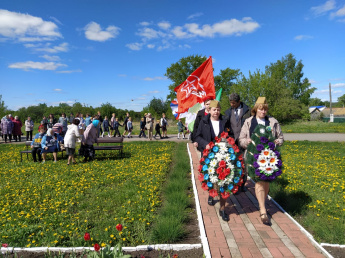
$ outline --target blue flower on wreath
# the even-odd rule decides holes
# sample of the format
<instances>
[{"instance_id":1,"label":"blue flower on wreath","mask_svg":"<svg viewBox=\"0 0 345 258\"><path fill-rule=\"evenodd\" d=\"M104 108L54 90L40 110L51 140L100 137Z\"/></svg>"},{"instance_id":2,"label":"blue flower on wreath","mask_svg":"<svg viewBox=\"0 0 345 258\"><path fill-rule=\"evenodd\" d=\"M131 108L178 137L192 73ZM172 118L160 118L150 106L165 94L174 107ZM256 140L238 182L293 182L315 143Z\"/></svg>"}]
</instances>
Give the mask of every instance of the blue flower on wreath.
<instances>
[{"instance_id":1,"label":"blue flower on wreath","mask_svg":"<svg viewBox=\"0 0 345 258\"><path fill-rule=\"evenodd\" d=\"M209 174L204 174L204 180L208 180L209 178Z\"/></svg>"},{"instance_id":2,"label":"blue flower on wreath","mask_svg":"<svg viewBox=\"0 0 345 258\"><path fill-rule=\"evenodd\" d=\"M272 130L273 129L269 126L267 126L266 129L266 131L271 132Z\"/></svg>"},{"instance_id":3,"label":"blue flower on wreath","mask_svg":"<svg viewBox=\"0 0 345 258\"><path fill-rule=\"evenodd\" d=\"M228 152L232 154L234 153L234 149L233 148L229 148Z\"/></svg>"},{"instance_id":4,"label":"blue flower on wreath","mask_svg":"<svg viewBox=\"0 0 345 258\"><path fill-rule=\"evenodd\" d=\"M243 172L242 171L241 169L238 173L240 177L241 176Z\"/></svg>"},{"instance_id":5,"label":"blue flower on wreath","mask_svg":"<svg viewBox=\"0 0 345 258\"><path fill-rule=\"evenodd\" d=\"M233 188L234 187L233 184L229 184L228 187L229 190L231 191Z\"/></svg>"},{"instance_id":6,"label":"blue flower on wreath","mask_svg":"<svg viewBox=\"0 0 345 258\"><path fill-rule=\"evenodd\" d=\"M214 146L212 150L214 152L218 152L219 151L219 147L218 146Z\"/></svg>"},{"instance_id":7,"label":"blue flower on wreath","mask_svg":"<svg viewBox=\"0 0 345 258\"><path fill-rule=\"evenodd\" d=\"M230 157L231 160L235 160L236 159L236 155L235 154L231 154Z\"/></svg>"},{"instance_id":8,"label":"blue flower on wreath","mask_svg":"<svg viewBox=\"0 0 345 258\"><path fill-rule=\"evenodd\" d=\"M234 183L237 184L240 180L240 178L239 177L235 177L234 179Z\"/></svg>"},{"instance_id":9,"label":"blue flower on wreath","mask_svg":"<svg viewBox=\"0 0 345 258\"><path fill-rule=\"evenodd\" d=\"M205 164L209 164L210 163L210 159L208 158L205 159Z\"/></svg>"},{"instance_id":10,"label":"blue flower on wreath","mask_svg":"<svg viewBox=\"0 0 345 258\"><path fill-rule=\"evenodd\" d=\"M216 155L212 152L210 153L209 153L208 157L209 159L213 159L215 156Z\"/></svg>"},{"instance_id":11,"label":"blue flower on wreath","mask_svg":"<svg viewBox=\"0 0 345 258\"><path fill-rule=\"evenodd\" d=\"M207 186L210 188L214 187L212 186L214 185L210 182L207 182Z\"/></svg>"},{"instance_id":12,"label":"blue flower on wreath","mask_svg":"<svg viewBox=\"0 0 345 258\"><path fill-rule=\"evenodd\" d=\"M223 193L224 192L224 188L222 187L220 187L220 192Z\"/></svg>"},{"instance_id":13,"label":"blue flower on wreath","mask_svg":"<svg viewBox=\"0 0 345 258\"><path fill-rule=\"evenodd\" d=\"M203 171L207 171L208 170L208 166L206 165L205 164L202 168Z\"/></svg>"},{"instance_id":14,"label":"blue flower on wreath","mask_svg":"<svg viewBox=\"0 0 345 258\"><path fill-rule=\"evenodd\" d=\"M242 165L240 161L237 161L236 164L237 167L240 168L242 167Z\"/></svg>"}]
</instances>

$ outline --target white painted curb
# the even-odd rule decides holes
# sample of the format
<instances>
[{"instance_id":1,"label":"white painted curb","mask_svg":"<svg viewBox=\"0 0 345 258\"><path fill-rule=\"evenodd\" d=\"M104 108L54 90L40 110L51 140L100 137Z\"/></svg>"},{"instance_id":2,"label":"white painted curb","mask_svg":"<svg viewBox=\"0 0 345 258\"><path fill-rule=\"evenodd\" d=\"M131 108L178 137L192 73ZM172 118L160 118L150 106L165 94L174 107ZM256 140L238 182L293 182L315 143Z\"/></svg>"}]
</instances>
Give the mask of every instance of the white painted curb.
<instances>
[{"instance_id":1,"label":"white painted curb","mask_svg":"<svg viewBox=\"0 0 345 258\"><path fill-rule=\"evenodd\" d=\"M189 145L187 142L187 148L190 160L191 172L191 178L193 186L193 190L195 198L196 209L198 218L200 232L200 236L204 252L205 258L211 258L210 248L206 234L203 220L200 206L200 202L198 196L195 179L194 176L193 161L191 155L190 148L189 150Z\"/></svg>"}]
</instances>

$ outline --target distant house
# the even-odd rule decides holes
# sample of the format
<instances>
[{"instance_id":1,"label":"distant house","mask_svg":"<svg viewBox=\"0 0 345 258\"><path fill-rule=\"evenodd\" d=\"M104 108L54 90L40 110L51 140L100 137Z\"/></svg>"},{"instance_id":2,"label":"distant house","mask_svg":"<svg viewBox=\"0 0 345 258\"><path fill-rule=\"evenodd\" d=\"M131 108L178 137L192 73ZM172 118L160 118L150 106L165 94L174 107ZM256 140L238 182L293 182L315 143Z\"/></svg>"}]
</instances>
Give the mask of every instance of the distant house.
<instances>
[{"instance_id":1,"label":"distant house","mask_svg":"<svg viewBox=\"0 0 345 258\"><path fill-rule=\"evenodd\" d=\"M345 108L332 108L333 118L334 116L334 122L343 123L345 122ZM329 121L330 117L330 108L326 108L322 110L323 118L324 121Z\"/></svg>"},{"instance_id":2,"label":"distant house","mask_svg":"<svg viewBox=\"0 0 345 258\"><path fill-rule=\"evenodd\" d=\"M310 108L309 106L309 111L311 118L311 120L316 120L320 119L321 113L325 108L326 110L326 106L311 106Z\"/></svg>"}]
</instances>

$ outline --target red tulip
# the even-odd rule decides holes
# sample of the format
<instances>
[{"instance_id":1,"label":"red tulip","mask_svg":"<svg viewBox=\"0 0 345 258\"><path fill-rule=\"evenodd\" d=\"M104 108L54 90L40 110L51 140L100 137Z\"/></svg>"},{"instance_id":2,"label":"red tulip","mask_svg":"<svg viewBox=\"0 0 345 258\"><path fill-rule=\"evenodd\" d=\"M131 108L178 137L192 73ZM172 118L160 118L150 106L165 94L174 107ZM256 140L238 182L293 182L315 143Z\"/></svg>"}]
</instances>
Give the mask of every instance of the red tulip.
<instances>
[{"instance_id":1,"label":"red tulip","mask_svg":"<svg viewBox=\"0 0 345 258\"><path fill-rule=\"evenodd\" d=\"M98 252L100 250L100 246L97 242L94 246L94 250Z\"/></svg>"},{"instance_id":2,"label":"red tulip","mask_svg":"<svg viewBox=\"0 0 345 258\"><path fill-rule=\"evenodd\" d=\"M118 231L122 231L123 227L121 224L117 224L116 227L116 228Z\"/></svg>"},{"instance_id":3,"label":"red tulip","mask_svg":"<svg viewBox=\"0 0 345 258\"><path fill-rule=\"evenodd\" d=\"M86 232L84 235L84 239L85 241L89 241L90 239L90 234Z\"/></svg>"},{"instance_id":4,"label":"red tulip","mask_svg":"<svg viewBox=\"0 0 345 258\"><path fill-rule=\"evenodd\" d=\"M8 244L7 243L3 243L2 246L2 247L7 248L8 246Z\"/></svg>"}]
</instances>

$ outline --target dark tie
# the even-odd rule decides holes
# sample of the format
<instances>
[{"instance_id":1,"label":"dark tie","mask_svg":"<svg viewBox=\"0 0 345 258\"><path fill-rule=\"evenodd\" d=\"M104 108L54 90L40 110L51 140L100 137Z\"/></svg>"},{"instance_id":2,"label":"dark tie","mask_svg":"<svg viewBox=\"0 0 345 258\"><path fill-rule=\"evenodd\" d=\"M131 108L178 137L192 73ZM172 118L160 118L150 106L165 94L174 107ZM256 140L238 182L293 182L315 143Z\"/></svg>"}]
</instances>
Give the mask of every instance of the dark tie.
<instances>
[{"instance_id":1,"label":"dark tie","mask_svg":"<svg viewBox=\"0 0 345 258\"><path fill-rule=\"evenodd\" d=\"M235 109L235 114L236 120L238 123L239 118L238 113L238 109Z\"/></svg>"}]
</instances>

